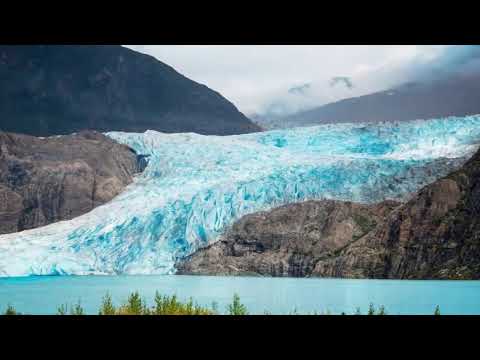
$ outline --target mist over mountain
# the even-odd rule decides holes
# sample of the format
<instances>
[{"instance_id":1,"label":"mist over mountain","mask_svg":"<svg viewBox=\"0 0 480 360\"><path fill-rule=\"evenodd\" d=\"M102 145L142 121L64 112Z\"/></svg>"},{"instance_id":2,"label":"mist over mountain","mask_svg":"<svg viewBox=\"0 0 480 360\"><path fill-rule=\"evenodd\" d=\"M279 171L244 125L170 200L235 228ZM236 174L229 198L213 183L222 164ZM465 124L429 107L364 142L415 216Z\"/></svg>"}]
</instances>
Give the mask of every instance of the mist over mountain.
<instances>
[{"instance_id":1,"label":"mist over mountain","mask_svg":"<svg viewBox=\"0 0 480 360\"><path fill-rule=\"evenodd\" d=\"M480 113L480 46L459 46L449 48L439 57L427 62L421 61L411 63L396 70L394 76L380 71L373 81L388 83L397 81L396 77L401 75L404 80L401 84L389 87L384 90L360 96L352 97L293 113L276 114L266 113L251 117L258 123L268 128L281 128L312 125L324 123L357 122L399 121L440 117L455 115L462 116Z\"/></svg>"},{"instance_id":2,"label":"mist over mountain","mask_svg":"<svg viewBox=\"0 0 480 360\"><path fill-rule=\"evenodd\" d=\"M171 67L152 57L120 46L47 45L19 46L2 46L0 51L0 130L39 136L67 134L85 129L104 131L125 131L142 132L148 129L171 133L178 132L194 132L202 134L227 135L253 132L261 130L230 102L218 93L181 75Z\"/></svg>"}]
</instances>

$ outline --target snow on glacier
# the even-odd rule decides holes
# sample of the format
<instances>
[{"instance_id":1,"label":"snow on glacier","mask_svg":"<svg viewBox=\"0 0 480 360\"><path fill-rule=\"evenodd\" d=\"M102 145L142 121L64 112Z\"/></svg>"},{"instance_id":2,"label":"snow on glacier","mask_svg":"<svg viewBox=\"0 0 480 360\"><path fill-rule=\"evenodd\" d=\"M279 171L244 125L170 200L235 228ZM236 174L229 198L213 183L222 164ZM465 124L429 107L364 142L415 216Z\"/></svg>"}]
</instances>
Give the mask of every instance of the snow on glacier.
<instances>
[{"instance_id":1,"label":"snow on glacier","mask_svg":"<svg viewBox=\"0 0 480 360\"><path fill-rule=\"evenodd\" d=\"M368 202L404 197L461 165L476 149L480 141L480 115L398 123L354 124L336 124L223 137L198 135L193 133L169 134L152 131L141 133L110 132L106 135L133 148L140 154L148 155L149 163L144 172L115 199L77 218L22 232L0 236L0 276L79 274L160 274L173 273L175 261L216 240L225 228L243 215L290 202L324 198Z\"/></svg>"}]
</instances>

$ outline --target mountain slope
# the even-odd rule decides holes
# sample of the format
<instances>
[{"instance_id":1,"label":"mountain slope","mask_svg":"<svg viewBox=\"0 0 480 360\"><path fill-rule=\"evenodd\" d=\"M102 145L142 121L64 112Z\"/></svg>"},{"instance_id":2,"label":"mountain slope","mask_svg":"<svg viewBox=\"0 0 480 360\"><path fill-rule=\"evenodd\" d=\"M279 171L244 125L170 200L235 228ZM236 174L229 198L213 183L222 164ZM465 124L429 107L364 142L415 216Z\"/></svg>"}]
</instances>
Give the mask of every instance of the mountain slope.
<instances>
[{"instance_id":1,"label":"mountain slope","mask_svg":"<svg viewBox=\"0 0 480 360\"><path fill-rule=\"evenodd\" d=\"M260 131L259 127L254 124L218 93L179 74L174 69L150 56L142 54L120 46L47 45L21 46L10 46L0 45L0 130L40 136L70 133L84 129L103 131L121 131L142 132L149 129L165 132L193 132L219 135L236 134Z\"/></svg>"},{"instance_id":2,"label":"mountain slope","mask_svg":"<svg viewBox=\"0 0 480 360\"><path fill-rule=\"evenodd\" d=\"M270 128L303 126L316 125L325 123L360 122L400 121L451 116L462 116L480 113L480 74L469 74L446 77L432 81L424 81L412 82L392 89L358 97L350 98L328 104L306 111L283 117L268 119L260 119L260 123Z\"/></svg>"}]
</instances>

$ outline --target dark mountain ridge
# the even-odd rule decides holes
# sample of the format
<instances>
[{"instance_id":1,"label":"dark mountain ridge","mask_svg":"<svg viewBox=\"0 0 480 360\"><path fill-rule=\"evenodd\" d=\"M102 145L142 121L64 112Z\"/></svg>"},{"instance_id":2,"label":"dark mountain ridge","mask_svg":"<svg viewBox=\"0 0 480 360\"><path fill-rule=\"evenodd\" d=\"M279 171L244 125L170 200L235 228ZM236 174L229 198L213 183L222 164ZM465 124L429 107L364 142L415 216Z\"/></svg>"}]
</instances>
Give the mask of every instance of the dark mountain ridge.
<instances>
[{"instance_id":1,"label":"dark mountain ridge","mask_svg":"<svg viewBox=\"0 0 480 360\"><path fill-rule=\"evenodd\" d=\"M195 82L178 73L174 69L151 56L139 53L121 46L99 45L0 45L0 130L42 136L71 133L87 129L102 131L119 131L142 132L149 129L165 132L194 132L202 134L227 135L261 131L229 101L206 86Z\"/></svg>"}]
</instances>

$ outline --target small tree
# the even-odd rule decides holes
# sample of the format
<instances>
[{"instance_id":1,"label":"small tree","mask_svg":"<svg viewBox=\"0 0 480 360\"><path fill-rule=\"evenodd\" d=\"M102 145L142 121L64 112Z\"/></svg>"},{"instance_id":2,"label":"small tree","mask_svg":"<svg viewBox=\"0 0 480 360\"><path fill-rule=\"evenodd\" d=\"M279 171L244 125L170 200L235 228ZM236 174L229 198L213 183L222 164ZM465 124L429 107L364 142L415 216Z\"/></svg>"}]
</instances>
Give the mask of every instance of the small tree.
<instances>
[{"instance_id":1,"label":"small tree","mask_svg":"<svg viewBox=\"0 0 480 360\"><path fill-rule=\"evenodd\" d=\"M108 293L103 297L101 307L99 313L99 315L115 315L116 311L116 309L114 305L113 304L111 297L109 293Z\"/></svg>"},{"instance_id":2,"label":"small tree","mask_svg":"<svg viewBox=\"0 0 480 360\"><path fill-rule=\"evenodd\" d=\"M213 301L211 305L212 313L213 314L218 314L218 303L215 301Z\"/></svg>"},{"instance_id":3,"label":"small tree","mask_svg":"<svg viewBox=\"0 0 480 360\"><path fill-rule=\"evenodd\" d=\"M381 305L378 311L377 315L387 315L385 308L383 305Z\"/></svg>"},{"instance_id":4,"label":"small tree","mask_svg":"<svg viewBox=\"0 0 480 360\"><path fill-rule=\"evenodd\" d=\"M76 303L72 308L71 306L70 315L77 315L75 316L85 315L85 312L82 306L81 307L81 302L79 298L77 305Z\"/></svg>"},{"instance_id":5,"label":"small tree","mask_svg":"<svg viewBox=\"0 0 480 360\"><path fill-rule=\"evenodd\" d=\"M247 309L245 305L241 304L239 295L238 294L234 294L232 304L228 304L228 311L229 315L248 315L248 313Z\"/></svg>"},{"instance_id":6,"label":"small tree","mask_svg":"<svg viewBox=\"0 0 480 360\"><path fill-rule=\"evenodd\" d=\"M152 312L156 315L172 315L179 314L185 310L183 305L177 299L177 295L169 296L165 296L167 295L161 296L157 291L154 299L155 305Z\"/></svg>"},{"instance_id":7,"label":"small tree","mask_svg":"<svg viewBox=\"0 0 480 360\"><path fill-rule=\"evenodd\" d=\"M164 310L165 304L164 298L160 295L158 291L156 291L154 301L155 302L154 313L156 315L163 315L165 312L165 308Z\"/></svg>"},{"instance_id":8,"label":"small tree","mask_svg":"<svg viewBox=\"0 0 480 360\"><path fill-rule=\"evenodd\" d=\"M141 315L147 313L149 313L144 301L143 302L140 296L140 295L137 290L129 296L127 300L127 303L122 306L121 311L123 314L128 315Z\"/></svg>"},{"instance_id":9,"label":"small tree","mask_svg":"<svg viewBox=\"0 0 480 360\"><path fill-rule=\"evenodd\" d=\"M296 307L294 307L293 311L289 314L291 315L299 315L298 311Z\"/></svg>"},{"instance_id":10,"label":"small tree","mask_svg":"<svg viewBox=\"0 0 480 360\"><path fill-rule=\"evenodd\" d=\"M190 297L189 301L186 304L185 308L185 312L188 314L194 314L196 313L195 308L193 301L193 298Z\"/></svg>"},{"instance_id":11,"label":"small tree","mask_svg":"<svg viewBox=\"0 0 480 360\"><path fill-rule=\"evenodd\" d=\"M193 298L191 298L186 302L179 301L176 295L169 296L165 295L161 296L157 291L154 298L155 306L151 309L151 314L158 315L211 315L216 313L217 304L215 303L212 304L212 310L206 307L204 307L194 302ZM147 308L144 312L148 312Z\"/></svg>"},{"instance_id":12,"label":"small tree","mask_svg":"<svg viewBox=\"0 0 480 360\"><path fill-rule=\"evenodd\" d=\"M369 305L369 309L367 314L370 315L375 315L375 308L373 304L374 303L370 303Z\"/></svg>"},{"instance_id":13,"label":"small tree","mask_svg":"<svg viewBox=\"0 0 480 360\"><path fill-rule=\"evenodd\" d=\"M129 297L127 301L127 305L128 313L137 315L141 314L143 309L143 305L142 300L138 292L133 292Z\"/></svg>"},{"instance_id":14,"label":"small tree","mask_svg":"<svg viewBox=\"0 0 480 360\"><path fill-rule=\"evenodd\" d=\"M68 306L67 304L63 304L57 308L57 315L66 315L68 311Z\"/></svg>"},{"instance_id":15,"label":"small tree","mask_svg":"<svg viewBox=\"0 0 480 360\"><path fill-rule=\"evenodd\" d=\"M355 315L361 315L361 312L360 307L357 307L355 313Z\"/></svg>"},{"instance_id":16,"label":"small tree","mask_svg":"<svg viewBox=\"0 0 480 360\"><path fill-rule=\"evenodd\" d=\"M8 303L7 308L4 314L5 315L17 315L17 313L14 307L10 304L9 305Z\"/></svg>"},{"instance_id":17,"label":"small tree","mask_svg":"<svg viewBox=\"0 0 480 360\"><path fill-rule=\"evenodd\" d=\"M441 315L440 310L440 308L438 304L435 309L434 315Z\"/></svg>"}]
</instances>

